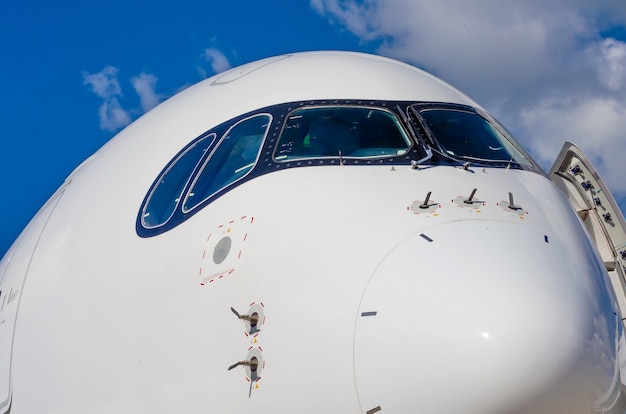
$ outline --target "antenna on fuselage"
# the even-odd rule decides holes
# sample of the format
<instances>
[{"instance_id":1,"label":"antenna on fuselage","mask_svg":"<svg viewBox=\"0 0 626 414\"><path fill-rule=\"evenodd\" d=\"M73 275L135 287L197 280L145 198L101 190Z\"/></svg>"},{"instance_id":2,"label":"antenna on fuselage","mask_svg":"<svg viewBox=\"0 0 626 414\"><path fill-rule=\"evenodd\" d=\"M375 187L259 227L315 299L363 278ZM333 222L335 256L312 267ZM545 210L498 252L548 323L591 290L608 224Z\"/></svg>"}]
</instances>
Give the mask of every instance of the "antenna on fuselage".
<instances>
[{"instance_id":1,"label":"antenna on fuselage","mask_svg":"<svg viewBox=\"0 0 626 414\"><path fill-rule=\"evenodd\" d=\"M462 201L466 204L472 204L476 201L473 201L474 196L477 191L477 188L474 188L471 193L469 197L465 200Z\"/></svg>"}]
</instances>

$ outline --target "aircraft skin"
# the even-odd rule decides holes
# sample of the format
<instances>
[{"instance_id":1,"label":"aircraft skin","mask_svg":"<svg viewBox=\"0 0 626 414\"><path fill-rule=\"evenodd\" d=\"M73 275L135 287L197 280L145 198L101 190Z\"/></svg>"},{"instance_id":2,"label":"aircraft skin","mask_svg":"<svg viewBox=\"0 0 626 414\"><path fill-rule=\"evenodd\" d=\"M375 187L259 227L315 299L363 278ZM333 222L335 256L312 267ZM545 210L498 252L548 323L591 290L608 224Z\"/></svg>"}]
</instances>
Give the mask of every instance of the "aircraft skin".
<instances>
[{"instance_id":1,"label":"aircraft skin","mask_svg":"<svg viewBox=\"0 0 626 414\"><path fill-rule=\"evenodd\" d=\"M625 413L621 313L618 302L624 293L613 286L595 242L565 195L512 140L512 157L501 162L468 161L454 155L413 130L419 117L408 108L415 103L435 103L435 108L466 113L473 108L481 118L500 128L475 102L442 81L414 67L382 57L343 52L308 52L269 58L221 73L181 92L131 124L75 170L30 223L0 263L0 413L370 413ZM345 153L290 158L295 150L283 140L288 127L295 131L306 116L336 109L369 113L394 122L408 146L391 154L358 157ZM217 149L236 126L257 122L265 132L247 172L194 206L191 200L204 160L217 158ZM211 140L169 208L155 200L180 159ZM622 272L624 263L618 254L612 270ZM623 218L614 212L615 229L623 229Z\"/></svg>"}]
</instances>

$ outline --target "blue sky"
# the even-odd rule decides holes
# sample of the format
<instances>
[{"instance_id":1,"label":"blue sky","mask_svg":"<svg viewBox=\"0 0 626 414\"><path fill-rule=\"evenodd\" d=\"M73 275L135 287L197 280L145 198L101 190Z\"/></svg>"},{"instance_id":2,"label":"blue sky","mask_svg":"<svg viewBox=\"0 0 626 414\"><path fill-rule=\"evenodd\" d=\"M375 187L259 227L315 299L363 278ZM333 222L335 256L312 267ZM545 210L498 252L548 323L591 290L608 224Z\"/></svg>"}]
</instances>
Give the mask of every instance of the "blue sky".
<instances>
[{"instance_id":1,"label":"blue sky","mask_svg":"<svg viewBox=\"0 0 626 414\"><path fill-rule=\"evenodd\" d=\"M175 2L118 1L95 3L66 0L53 2L27 1L6 3L0 15L0 78L4 82L0 99L0 209L0 257L40 207L78 164L98 149L130 121L179 90L221 70L268 56L303 50L336 49L376 53L400 59L429 70L476 99L510 129L544 167L548 168L566 138L580 145L593 160L625 211L626 207L626 115L626 1L567 0L512 2L477 0L473 2L442 0L436 3L420 0L289 0L226 2L179 0Z\"/></svg>"}]
</instances>

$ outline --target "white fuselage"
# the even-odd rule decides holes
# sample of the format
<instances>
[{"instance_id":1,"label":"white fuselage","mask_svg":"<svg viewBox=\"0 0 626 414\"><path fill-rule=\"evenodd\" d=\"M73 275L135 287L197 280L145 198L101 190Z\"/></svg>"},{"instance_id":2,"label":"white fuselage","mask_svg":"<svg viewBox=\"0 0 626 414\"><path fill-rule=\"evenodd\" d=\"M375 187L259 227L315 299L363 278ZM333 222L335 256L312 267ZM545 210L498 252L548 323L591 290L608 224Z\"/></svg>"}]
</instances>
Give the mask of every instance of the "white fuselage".
<instances>
[{"instance_id":1,"label":"white fuselage","mask_svg":"<svg viewBox=\"0 0 626 414\"><path fill-rule=\"evenodd\" d=\"M553 183L542 174L521 169L444 165L331 165L291 168L263 174L231 189L176 226L155 236L139 237L135 229L138 212L148 189L165 165L188 142L221 122L261 107L298 100L342 97L453 102L476 106L472 101L434 78L408 66L362 55L323 53L276 58L214 77L176 96L129 127L70 176L66 184L39 213L1 262L3 310L0 341L3 394L12 413L163 413L180 412L267 413L365 412L495 413L531 410L548 397L584 412L585 403L607 412L621 393L616 349L622 333L617 306L603 267L574 210ZM260 364L254 369L244 365L228 368L253 356ZM257 324L237 317L236 313L262 315ZM341 72L344 65L356 71L351 75ZM511 192L517 209L508 208ZM431 192L427 208L419 208ZM476 188L472 203L464 203Z\"/></svg>"}]
</instances>

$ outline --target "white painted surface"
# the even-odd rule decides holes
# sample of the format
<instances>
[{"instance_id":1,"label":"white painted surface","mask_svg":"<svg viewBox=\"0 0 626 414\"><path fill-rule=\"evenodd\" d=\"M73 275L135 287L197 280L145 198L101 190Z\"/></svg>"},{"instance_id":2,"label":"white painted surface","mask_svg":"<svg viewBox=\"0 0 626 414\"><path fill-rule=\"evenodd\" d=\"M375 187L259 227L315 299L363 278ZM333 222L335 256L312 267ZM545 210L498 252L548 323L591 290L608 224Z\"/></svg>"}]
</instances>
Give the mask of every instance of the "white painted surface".
<instances>
[{"instance_id":1,"label":"white painted surface","mask_svg":"<svg viewBox=\"0 0 626 414\"><path fill-rule=\"evenodd\" d=\"M74 173L40 237L29 265L14 336L10 383L13 399L12 413L138 413L205 412L364 413L380 405L382 412L499 413L539 401L543 392L560 396L573 386L585 388L570 401L590 404L606 395L622 395L612 387L618 335L615 302L601 262L570 205L547 177L527 171L483 168L468 171L448 166L414 170L407 166L335 166L294 168L260 176L226 193L181 225L155 237L139 238L135 231L135 220L145 194L166 163L190 140L221 122L259 107L301 99L382 99L474 103L459 92L416 69L386 59L348 53L306 53L254 63L211 78L168 100L126 129ZM260 380L251 384L249 368L226 368L250 355L262 355L264 363ZM242 314L262 304L265 319L259 332L251 333L249 323L238 319L230 307ZM215 246L225 236L232 240L230 253L217 265L212 259ZM410 208L430 191L439 208L417 214ZM454 201L475 189L480 204L466 207ZM525 214L501 207L511 191ZM27 230L17 249L33 243ZM1 290L14 277L10 265Z\"/></svg>"}]
</instances>

